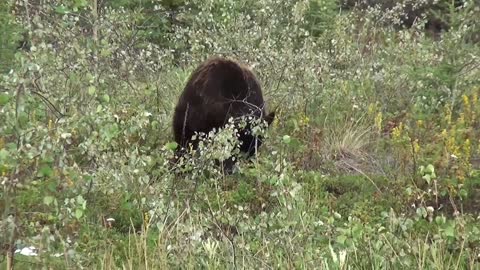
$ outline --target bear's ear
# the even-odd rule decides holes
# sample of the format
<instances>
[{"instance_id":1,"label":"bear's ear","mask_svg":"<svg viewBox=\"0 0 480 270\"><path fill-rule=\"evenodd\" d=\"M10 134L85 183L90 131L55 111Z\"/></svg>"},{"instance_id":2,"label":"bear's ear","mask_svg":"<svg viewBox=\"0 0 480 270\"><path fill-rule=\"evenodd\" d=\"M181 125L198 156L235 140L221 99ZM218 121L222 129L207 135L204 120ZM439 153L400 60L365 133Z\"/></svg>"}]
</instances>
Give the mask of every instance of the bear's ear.
<instances>
[{"instance_id":1,"label":"bear's ear","mask_svg":"<svg viewBox=\"0 0 480 270\"><path fill-rule=\"evenodd\" d=\"M269 127L270 125L274 120L275 118L275 111L270 112L268 115L267 114L264 118L268 125Z\"/></svg>"}]
</instances>

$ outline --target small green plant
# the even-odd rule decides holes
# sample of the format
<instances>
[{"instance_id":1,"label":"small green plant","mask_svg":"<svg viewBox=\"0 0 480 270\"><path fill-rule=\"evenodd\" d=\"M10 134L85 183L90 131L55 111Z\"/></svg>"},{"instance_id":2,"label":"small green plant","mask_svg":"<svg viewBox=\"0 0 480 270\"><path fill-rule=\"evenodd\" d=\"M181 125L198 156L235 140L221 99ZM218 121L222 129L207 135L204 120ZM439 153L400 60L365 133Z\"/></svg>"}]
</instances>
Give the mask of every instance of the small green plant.
<instances>
[{"instance_id":1,"label":"small green plant","mask_svg":"<svg viewBox=\"0 0 480 270\"><path fill-rule=\"evenodd\" d=\"M435 169L433 165L432 164L428 164L426 167L422 165L421 167L420 165L420 174L422 175L422 179L423 179L428 183L426 184L430 185L432 184L432 180L435 180L436 178Z\"/></svg>"}]
</instances>

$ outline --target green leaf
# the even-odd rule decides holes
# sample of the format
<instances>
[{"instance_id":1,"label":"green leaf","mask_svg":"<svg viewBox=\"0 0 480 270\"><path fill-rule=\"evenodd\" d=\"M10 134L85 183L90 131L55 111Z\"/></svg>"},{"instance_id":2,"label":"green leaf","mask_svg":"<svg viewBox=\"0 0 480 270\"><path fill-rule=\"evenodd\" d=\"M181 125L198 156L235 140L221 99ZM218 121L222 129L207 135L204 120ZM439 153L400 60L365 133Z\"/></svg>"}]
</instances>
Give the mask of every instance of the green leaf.
<instances>
[{"instance_id":1,"label":"green leaf","mask_svg":"<svg viewBox=\"0 0 480 270\"><path fill-rule=\"evenodd\" d=\"M9 152L5 149L1 149L0 152L0 160L6 160L9 155Z\"/></svg>"},{"instance_id":2,"label":"green leaf","mask_svg":"<svg viewBox=\"0 0 480 270\"><path fill-rule=\"evenodd\" d=\"M446 222L446 218L443 216L437 216L435 219L435 223L438 225L445 224Z\"/></svg>"},{"instance_id":3,"label":"green leaf","mask_svg":"<svg viewBox=\"0 0 480 270\"><path fill-rule=\"evenodd\" d=\"M428 184L432 183L431 182L431 176L428 174L425 175L421 178L425 179Z\"/></svg>"},{"instance_id":4,"label":"green leaf","mask_svg":"<svg viewBox=\"0 0 480 270\"><path fill-rule=\"evenodd\" d=\"M89 87L88 88L88 94L92 96L95 94L96 90L95 86L91 86Z\"/></svg>"},{"instance_id":5,"label":"green leaf","mask_svg":"<svg viewBox=\"0 0 480 270\"><path fill-rule=\"evenodd\" d=\"M89 83L93 83L95 81L95 77L90 73L87 73L85 76Z\"/></svg>"},{"instance_id":6,"label":"green leaf","mask_svg":"<svg viewBox=\"0 0 480 270\"><path fill-rule=\"evenodd\" d=\"M347 239L348 238L344 235L339 235L338 237L337 235L336 242L341 244L345 244L345 243Z\"/></svg>"},{"instance_id":7,"label":"green leaf","mask_svg":"<svg viewBox=\"0 0 480 270\"><path fill-rule=\"evenodd\" d=\"M352 237L355 239L360 239L363 234L363 229L362 227L358 225L354 225L352 229Z\"/></svg>"},{"instance_id":8,"label":"green leaf","mask_svg":"<svg viewBox=\"0 0 480 270\"><path fill-rule=\"evenodd\" d=\"M288 135L284 135L282 139L283 143L288 144L291 142L291 137Z\"/></svg>"},{"instance_id":9,"label":"green leaf","mask_svg":"<svg viewBox=\"0 0 480 270\"><path fill-rule=\"evenodd\" d=\"M420 207L418 208L417 208L416 212L417 216L425 218L427 216L427 212L425 208L424 207Z\"/></svg>"},{"instance_id":10,"label":"green leaf","mask_svg":"<svg viewBox=\"0 0 480 270\"><path fill-rule=\"evenodd\" d=\"M100 52L100 55L104 57L109 57L112 53L112 51L108 48L102 48Z\"/></svg>"},{"instance_id":11,"label":"green leaf","mask_svg":"<svg viewBox=\"0 0 480 270\"><path fill-rule=\"evenodd\" d=\"M52 204L55 199L55 198L51 196L47 196L43 198L43 203L47 205L48 206Z\"/></svg>"},{"instance_id":12,"label":"green leaf","mask_svg":"<svg viewBox=\"0 0 480 270\"><path fill-rule=\"evenodd\" d=\"M179 145L175 142L170 142L166 144L165 147L167 149L172 151L176 149L178 146Z\"/></svg>"},{"instance_id":13,"label":"green leaf","mask_svg":"<svg viewBox=\"0 0 480 270\"><path fill-rule=\"evenodd\" d=\"M279 181L278 182L278 177L274 176L272 176L267 179L267 183L273 185L277 185Z\"/></svg>"},{"instance_id":14,"label":"green leaf","mask_svg":"<svg viewBox=\"0 0 480 270\"><path fill-rule=\"evenodd\" d=\"M51 177L53 174L53 170L50 166L46 165L43 165L40 169L38 173L38 176L41 177Z\"/></svg>"},{"instance_id":15,"label":"green leaf","mask_svg":"<svg viewBox=\"0 0 480 270\"><path fill-rule=\"evenodd\" d=\"M65 6L61 5L56 7L55 8L55 12L59 14L64 15L70 13L70 12Z\"/></svg>"},{"instance_id":16,"label":"green leaf","mask_svg":"<svg viewBox=\"0 0 480 270\"><path fill-rule=\"evenodd\" d=\"M83 216L83 210L79 208L78 207L75 211L75 216L78 220L79 219Z\"/></svg>"},{"instance_id":17,"label":"green leaf","mask_svg":"<svg viewBox=\"0 0 480 270\"><path fill-rule=\"evenodd\" d=\"M446 227L445 226L444 232L447 237L455 237L455 223L453 222L449 222Z\"/></svg>"},{"instance_id":18,"label":"green leaf","mask_svg":"<svg viewBox=\"0 0 480 270\"><path fill-rule=\"evenodd\" d=\"M7 104L10 99L10 96L6 94L2 93L0 95L0 106L2 106L6 104Z\"/></svg>"},{"instance_id":19,"label":"green leaf","mask_svg":"<svg viewBox=\"0 0 480 270\"><path fill-rule=\"evenodd\" d=\"M103 101L107 103L110 101L110 98L108 94L104 94L103 97Z\"/></svg>"},{"instance_id":20,"label":"green leaf","mask_svg":"<svg viewBox=\"0 0 480 270\"><path fill-rule=\"evenodd\" d=\"M435 178L435 170L433 165L431 164L429 164L426 168L425 173L429 174L433 177L431 178Z\"/></svg>"},{"instance_id":21,"label":"green leaf","mask_svg":"<svg viewBox=\"0 0 480 270\"><path fill-rule=\"evenodd\" d=\"M80 196L77 196L76 200L78 205L81 205L82 207L82 209L86 209L86 200L82 197L84 196L78 195Z\"/></svg>"}]
</instances>

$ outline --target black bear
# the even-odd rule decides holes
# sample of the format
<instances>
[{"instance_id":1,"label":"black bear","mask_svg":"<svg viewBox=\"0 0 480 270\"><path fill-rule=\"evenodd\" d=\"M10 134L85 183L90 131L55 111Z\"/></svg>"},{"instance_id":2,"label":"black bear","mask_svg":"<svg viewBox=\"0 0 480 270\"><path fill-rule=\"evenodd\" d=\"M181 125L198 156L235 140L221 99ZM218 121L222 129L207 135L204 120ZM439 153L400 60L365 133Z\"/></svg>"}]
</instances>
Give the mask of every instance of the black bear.
<instances>
[{"instance_id":1,"label":"black bear","mask_svg":"<svg viewBox=\"0 0 480 270\"><path fill-rule=\"evenodd\" d=\"M198 144L191 139L195 132L208 133L214 129L218 130L226 124L231 117L235 119L244 116L251 120L264 119L269 126L275 118L275 112L266 115L265 105L260 85L253 72L247 67L232 60L218 57L214 57L202 63L191 75L176 106L173 119L173 129L175 140L182 148L186 148L191 143L194 148ZM249 157L255 154L256 150L261 145L261 138L253 135L248 120L246 125L243 129L238 131L238 138L241 143L240 150ZM231 172L234 160L230 159L224 165L226 170Z\"/></svg>"}]
</instances>

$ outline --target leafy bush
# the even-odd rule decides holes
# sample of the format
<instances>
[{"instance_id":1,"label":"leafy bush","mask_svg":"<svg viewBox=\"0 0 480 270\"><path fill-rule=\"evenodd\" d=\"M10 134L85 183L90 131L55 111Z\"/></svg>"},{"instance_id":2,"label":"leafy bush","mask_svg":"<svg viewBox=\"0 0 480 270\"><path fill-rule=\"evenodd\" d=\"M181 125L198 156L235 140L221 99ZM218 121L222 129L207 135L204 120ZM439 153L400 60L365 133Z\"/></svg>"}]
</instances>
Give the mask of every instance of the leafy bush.
<instances>
[{"instance_id":1,"label":"leafy bush","mask_svg":"<svg viewBox=\"0 0 480 270\"><path fill-rule=\"evenodd\" d=\"M12 1L3 1L0 5L0 69L0 73L4 73L9 71L14 68L15 60L14 55L16 51L17 47L19 47L22 36L23 31L15 21L15 19L11 13Z\"/></svg>"}]
</instances>

